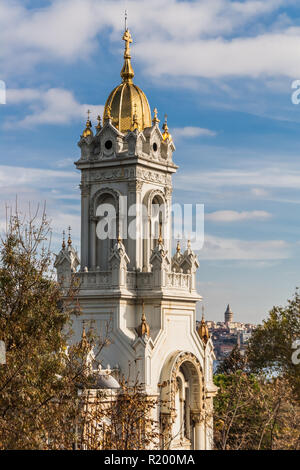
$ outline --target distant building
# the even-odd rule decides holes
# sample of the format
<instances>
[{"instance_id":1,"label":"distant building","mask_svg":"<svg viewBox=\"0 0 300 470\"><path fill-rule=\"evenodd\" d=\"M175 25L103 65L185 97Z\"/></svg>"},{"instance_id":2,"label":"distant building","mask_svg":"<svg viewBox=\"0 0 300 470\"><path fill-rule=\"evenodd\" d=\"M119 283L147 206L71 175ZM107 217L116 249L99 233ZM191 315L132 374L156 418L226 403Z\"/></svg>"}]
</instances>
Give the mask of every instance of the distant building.
<instances>
[{"instance_id":1,"label":"distant building","mask_svg":"<svg viewBox=\"0 0 300 470\"><path fill-rule=\"evenodd\" d=\"M229 355L234 347L238 345L241 353L244 355L253 331L256 327L256 325L249 323L243 323L234 321L234 315L228 303L224 316L224 322L207 321L206 324L214 346L214 350L216 357L216 361L219 362Z\"/></svg>"},{"instance_id":2,"label":"distant building","mask_svg":"<svg viewBox=\"0 0 300 470\"><path fill-rule=\"evenodd\" d=\"M224 315L225 317L225 323L232 323L233 321L233 313L231 309L230 308L229 303L228 305Z\"/></svg>"}]
</instances>

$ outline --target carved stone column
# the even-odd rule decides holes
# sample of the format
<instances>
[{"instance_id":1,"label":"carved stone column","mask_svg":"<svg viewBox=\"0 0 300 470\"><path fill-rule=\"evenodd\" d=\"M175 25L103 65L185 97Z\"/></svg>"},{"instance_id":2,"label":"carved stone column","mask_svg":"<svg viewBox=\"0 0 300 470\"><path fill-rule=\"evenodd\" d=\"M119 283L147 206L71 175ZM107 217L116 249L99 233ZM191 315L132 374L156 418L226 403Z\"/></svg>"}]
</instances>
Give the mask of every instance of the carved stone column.
<instances>
[{"instance_id":1,"label":"carved stone column","mask_svg":"<svg viewBox=\"0 0 300 470\"><path fill-rule=\"evenodd\" d=\"M130 268L138 268L142 269L142 251L143 247L142 238L142 215L140 205L141 207L141 194L142 190L143 182L139 180L133 180L128 183L128 210L132 211L131 207L135 204L136 208L135 220L136 226L135 235L136 239L132 239L128 231L128 253L130 260ZM128 218L128 225L132 226L133 221L134 217L131 211L131 214Z\"/></svg>"},{"instance_id":2,"label":"carved stone column","mask_svg":"<svg viewBox=\"0 0 300 470\"><path fill-rule=\"evenodd\" d=\"M191 420L193 424L194 428L194 450L204 450L206 449L205 436L205 429L204 420L203 420L200 412L199 411L193 412L192 410L191 415Z\"/></svg>"}]
</instances>

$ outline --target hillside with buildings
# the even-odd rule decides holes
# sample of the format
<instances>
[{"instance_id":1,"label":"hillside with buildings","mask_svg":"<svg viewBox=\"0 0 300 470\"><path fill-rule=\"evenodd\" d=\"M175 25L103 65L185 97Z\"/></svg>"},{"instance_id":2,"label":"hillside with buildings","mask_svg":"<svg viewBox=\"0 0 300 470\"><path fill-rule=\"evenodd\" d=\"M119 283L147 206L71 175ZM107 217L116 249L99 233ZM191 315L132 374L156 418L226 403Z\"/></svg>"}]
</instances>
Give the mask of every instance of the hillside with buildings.
<instances>
[{"instance_id":1,"label":"hillside with buildings","mask_svg":"<svg viewBox=\"0 0 300 470\"><path fill-rule=\"evenodd\" d=\"M210 336L212 340L217 361L223 360L232 350L237 344L242 354L244 354L251 335L256 326L256 325L249 323L245 323L234 321L234 315L229 305L228 305L224 314L224 322L206 321Z\"/></svg>"}]
</instances>

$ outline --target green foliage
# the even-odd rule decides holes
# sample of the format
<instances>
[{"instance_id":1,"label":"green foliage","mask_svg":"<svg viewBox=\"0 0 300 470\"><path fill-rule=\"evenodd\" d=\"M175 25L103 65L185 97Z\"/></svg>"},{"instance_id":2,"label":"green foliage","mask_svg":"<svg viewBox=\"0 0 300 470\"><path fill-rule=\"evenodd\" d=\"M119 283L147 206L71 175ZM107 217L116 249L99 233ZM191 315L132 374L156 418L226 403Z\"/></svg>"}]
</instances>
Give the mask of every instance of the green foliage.
<instances>
[{"instance_id":1,"label":"green foliage","mask_svg":"<svg viewBox=\"0 0 300 470\"><path fill-rule=\"evenodd\" d=\"M71 309L66 306L62 308L60 288L51 275L52 258L49 247L44 247L49 234L49 226L44 214L38 224L36 216L24 222L18 214L10 219L7 232L1 241L0 254L0 339L5 340L7 365L0 366L0 448L12 449L25 448L43 448L50 428L55 428L60 420L56 405L48 406L54 401L59 401L66 392L70 394L70 379L65 373L65 354L67 337L64 332L69 323Z\"/></svg>"},{"instance_id":2,"label":"green foliage","mask_svg":"<svg viewBox=\"0 0 300 470\"><path fill-rule=\"evenodd\" d=\"M300 398L300 365L293 364L292 359L293 350L292 345L295 340L300 338L300 295L297 289L295 294L285 307L275 307L270 311L269 316L254 332L249 343L248 354L248 361L250 369L255 372L267 371L271 374L287 377L290 383Z\"/></svg>"},{"instance_id":3,"label":"green foliage","mask_svg":"<svg viewBox=\"0 0 300 470\"><path fill-rule=\"evenodd\" d=\"M288 301L287 307L274 307L264 323L257 327L253 334L245 356L241 356L238 347L234 348L231 353L219 366L214 380L219 389L214 401L214 429L215 447L222 450L235 449L299 449L300 427L300 415L299 398L300 394L299 365L293 364L292 359L292 345L295 340L300 337L300 297L297 290L294 298Z\"/></svg>"},{"instance_id":4,"label":"green foliage","mask_svg":"<svg viewBox=\"0 0 300 470\"><path fill-rule=\"evenodd\" d=\"M236 372L240 370L244 370L246 365L246 357L242 356L238 345L236 345L232 350L230 354L226 357L224 359L219 365L217 370L217 374L228 374Z\"/></svg>"},{"instance_id":5,"label":"green foliage","mask_svg":"<svg viewBox=\"0 0 300 470\"><path fill-rule=\"evenodd\" d=\"M261 450L284 449L299 449L299 427L300 423L299 406L289 382L282 378L267 380L262 375L258 376L240 371L228 374L220 374L215 377L215 382L220 389L214 400L214 438L215 448L221 450Z\"/></svg>"}]
</instances>

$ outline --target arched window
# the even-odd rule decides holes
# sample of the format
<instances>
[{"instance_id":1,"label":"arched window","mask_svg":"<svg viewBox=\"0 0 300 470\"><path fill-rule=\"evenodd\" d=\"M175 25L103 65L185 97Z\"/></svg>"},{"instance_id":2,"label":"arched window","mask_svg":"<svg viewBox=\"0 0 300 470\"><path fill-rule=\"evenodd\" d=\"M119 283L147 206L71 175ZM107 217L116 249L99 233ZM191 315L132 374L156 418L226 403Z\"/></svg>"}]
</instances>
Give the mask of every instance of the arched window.
<instances>
[{"instance_id":1,"label":"arched window","mask_svg":"<svg viewBox=\"0 0 300 470\"><path fill-rule=\"evenodd\" d=\"M118 236L119 222L118 200L114 194L108 193L103 193L97 198L96 205L96 225L94 229L96 232L96 238L95 261L96 267L99 267L101 271L107 271L109 268L109 259L111 252L111 250Z\"/></svg>"},{"instance_id":2,"label":"arched window","mask_svg":"<svg viewBox=\"0 0 300 470\"><path fill-rule=\"evenodd\" d=\"M150 270L150 261L151 253L157 244L160 237L164 243L166 236L167 212L166 202L162 192L153 190L146 195L144 202L147 211L146 216L144 219L143 236L144 241L143 256L143 266L145 270Z\"/></svg>"}]
</instances>

